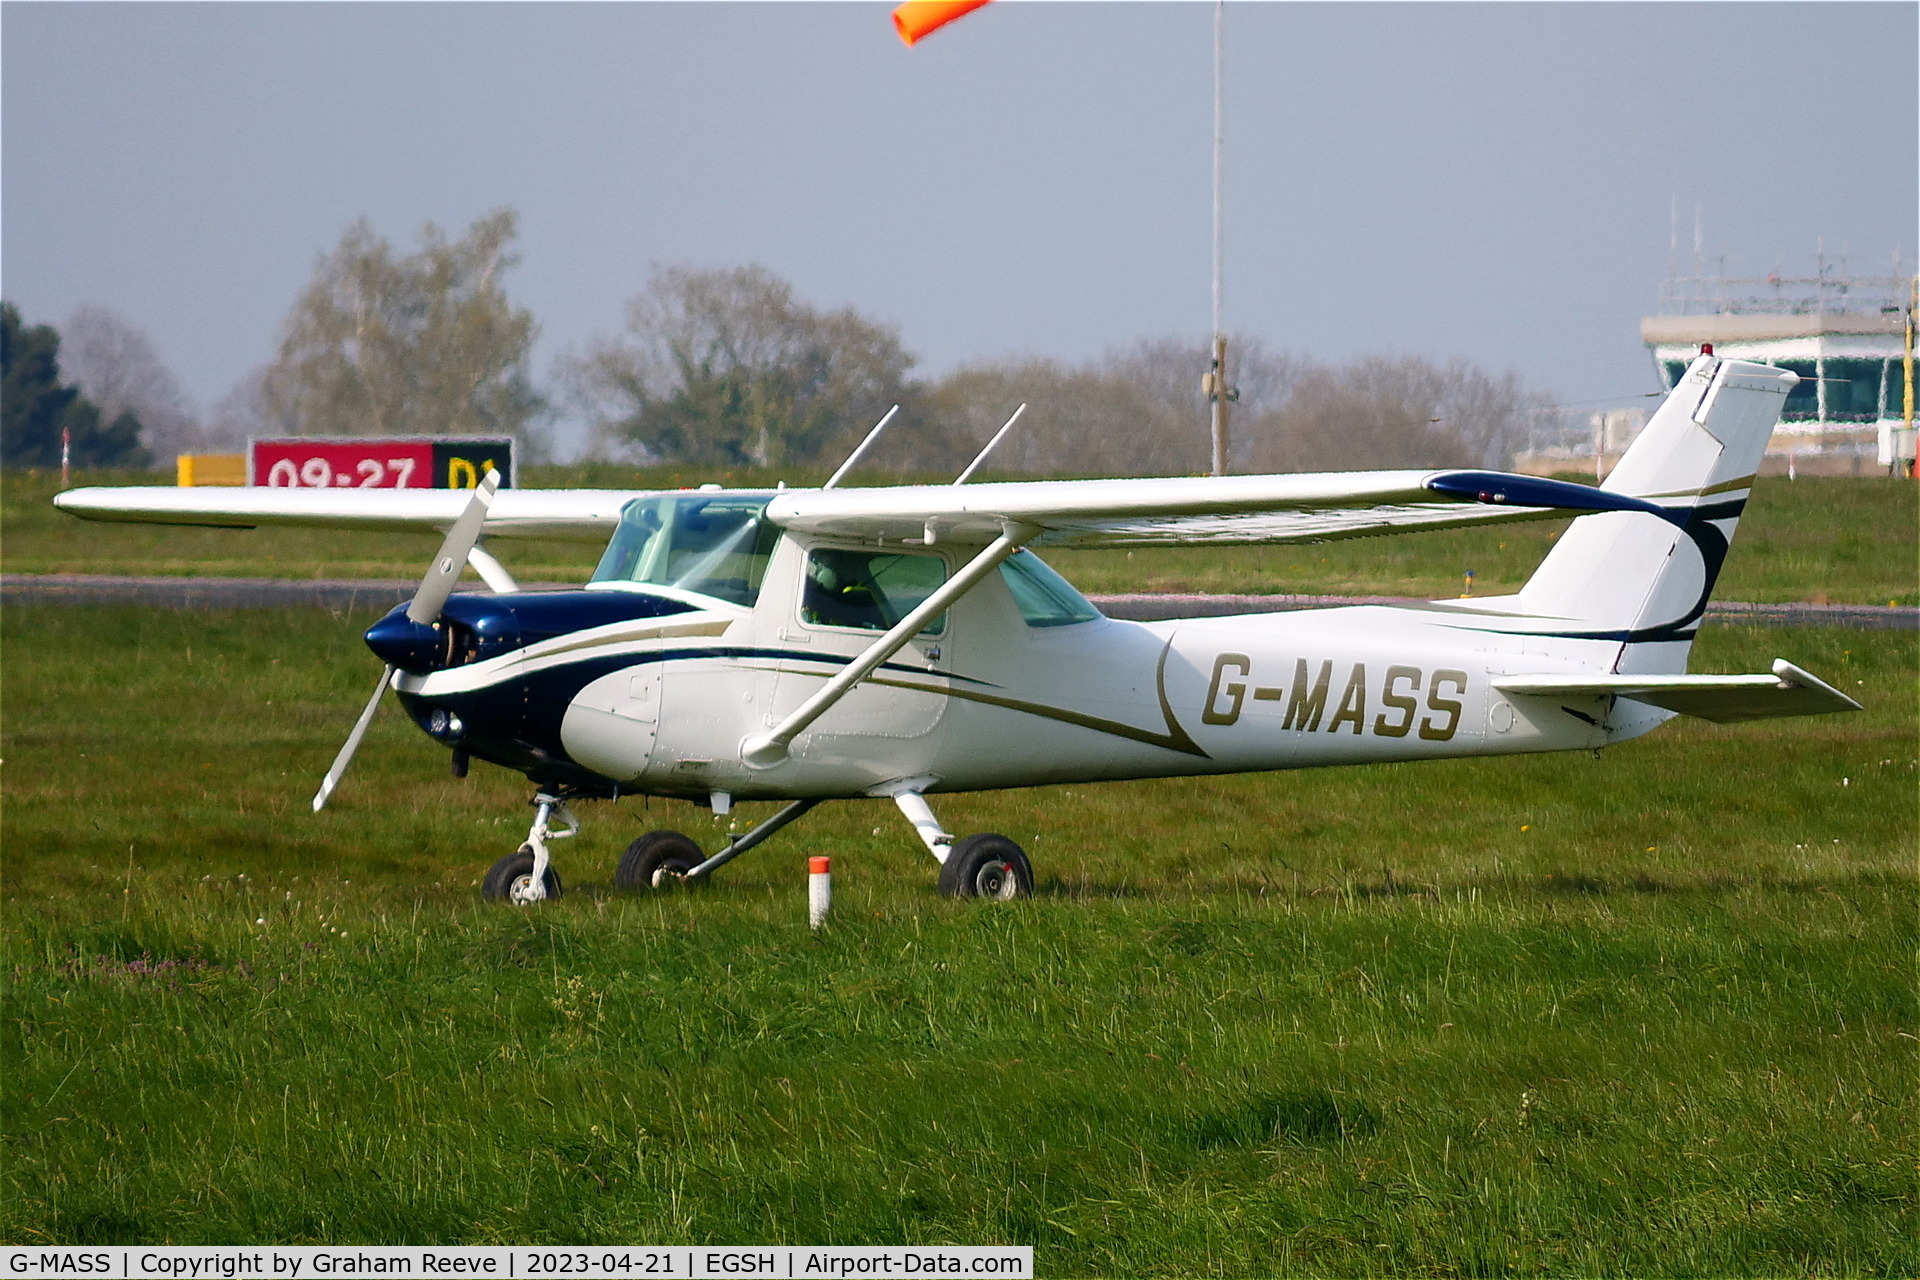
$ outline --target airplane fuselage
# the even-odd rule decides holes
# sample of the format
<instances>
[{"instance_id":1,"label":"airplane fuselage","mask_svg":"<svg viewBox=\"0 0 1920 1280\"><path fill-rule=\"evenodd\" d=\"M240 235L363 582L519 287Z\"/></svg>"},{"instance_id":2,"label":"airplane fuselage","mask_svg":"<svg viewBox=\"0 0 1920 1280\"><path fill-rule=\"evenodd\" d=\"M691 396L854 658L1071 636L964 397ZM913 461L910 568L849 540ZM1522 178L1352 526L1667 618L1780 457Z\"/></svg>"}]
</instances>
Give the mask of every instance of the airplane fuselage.
<instances>
[{"instance_id":1,"label":"airplane fuselage","mask_svg":"<svg viewBox=\"0 0 1920 1280\"><path fill-rule=\"evenodd\" d=\"M468 632L506 631L504 612L580 623L548 635L514 622L513 648L468 641L465 662L395 682L417 723L447 744L585 793L781 799L875 794L906 779L936 792L1599 747L1652 729L1668 715L1617 699L1511 697L1492 688L1496 676L1550 666L1509 616L1483 616L1452 601L1412 607L1373 606L1140 623L1095 616L1033 619L1009 579L989 578L795 739L786 758L762 768L743 759L742 742L781 720L874 641L875 628L826 622L806 604L807 557L873 555L872 546L787 537L771 550L763 586L749 605L663 587L614 586L542 596L456 597L448 612L480 620ZM915 557L939 556L950 570L967 552L912 549Z\"/></svg>"}]
</instances>

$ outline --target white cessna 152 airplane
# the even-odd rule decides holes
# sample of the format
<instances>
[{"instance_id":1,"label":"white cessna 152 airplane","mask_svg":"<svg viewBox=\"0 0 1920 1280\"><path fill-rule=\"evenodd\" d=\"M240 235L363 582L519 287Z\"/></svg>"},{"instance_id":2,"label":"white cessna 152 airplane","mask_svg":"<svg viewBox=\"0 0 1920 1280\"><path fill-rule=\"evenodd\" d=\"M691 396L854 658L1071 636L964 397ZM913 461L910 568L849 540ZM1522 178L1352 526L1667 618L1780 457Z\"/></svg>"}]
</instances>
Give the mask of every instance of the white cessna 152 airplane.
<instances>
[{"instance_id":1,"label":"white cessna 152 airplane","mask_svg":"<svg viewBox=\"0 0 1920 1280\"><path fill-rule=\"evenodd\" d=\"M456 773L475 755L528 776L537 814L522 846L493 866L484 883L488 898L528 903L560 894L548 842L578 830L567 802L640 793L698 800L724 815L737 800L788 801L776 814L710 855L682 833L651 831L625 850L614 883L632 891L703 878L826 799L890 797L940 864L939 888L952 896L1020 897L1033 885L1027 855L1001 834L949 835L926 799L939 792L1601 747L1645 734L1678 712L1722 722L1859 709L1851 698L1781 659L1768 675L1686 675L1688 653L1793 373L1702 352L1601 488L1485 471L1383 472L838 488L841 471L820 490L499 491L492 472L475 491L118 488L69 490L55 502L83 518L247 527L266 524L449 531L419 592L365 633L387 669L313 802L325 804L389 685L423 732L452 751ZM1306 542L1582 512L1515 596L1138 623L1105 618L1030 548ZM612 539L585 590L521 593L481 537L606 537ZM470 562L495 594L451 593Z\"/></svg>"}]
</instances>

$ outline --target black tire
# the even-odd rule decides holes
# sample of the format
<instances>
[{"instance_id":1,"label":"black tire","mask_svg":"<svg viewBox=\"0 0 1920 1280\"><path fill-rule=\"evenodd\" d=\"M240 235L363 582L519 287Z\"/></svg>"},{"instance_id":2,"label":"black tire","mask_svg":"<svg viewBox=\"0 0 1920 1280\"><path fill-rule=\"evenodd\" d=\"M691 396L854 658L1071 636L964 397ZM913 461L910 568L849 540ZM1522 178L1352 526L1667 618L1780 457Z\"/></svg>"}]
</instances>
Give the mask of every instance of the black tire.
<instances>
[{"instance_id":1,"label":"black tire","mask_svg":"<svg viewBox=\"0 0 1920 1280\"><path fill-rule=\"evenodd\" d=\"M981 833L962 838L954 844L942 866L939 878L939 892L951 897L982 898L1004 901L1030 896L1033 884L1031 866L1023 850L1012 840L994 833Z\"/></svg>"},{"instance_id":2,"label":"black tire","mask_svg":"<svg viewBox=\"0 0 1920 1280\"><path fill-rule=\"evenodd\" d=\"M483 899L493 902L509 902L519 905L529 905L532 900L525 896L525 890L530 884L534 861L533 851L524 846L520 850L499 860L489 870L482 884ZM563 885L550 864L544 876L546 900L553 900L561 897Z\"/></svg>"},{"instance_id":3,"label":"black tire","mask_svg":"<svg viewBox=\"0 0 1920 1280\"><path fill-rule=\"evenodd\" d=\"M670 830L657 830L642 835L630 844L620 860L614 879L616 888L630 892L651 892L678 882L691 870L705 860L707 855L686 835Z\"/></svg>"}]
</instances>

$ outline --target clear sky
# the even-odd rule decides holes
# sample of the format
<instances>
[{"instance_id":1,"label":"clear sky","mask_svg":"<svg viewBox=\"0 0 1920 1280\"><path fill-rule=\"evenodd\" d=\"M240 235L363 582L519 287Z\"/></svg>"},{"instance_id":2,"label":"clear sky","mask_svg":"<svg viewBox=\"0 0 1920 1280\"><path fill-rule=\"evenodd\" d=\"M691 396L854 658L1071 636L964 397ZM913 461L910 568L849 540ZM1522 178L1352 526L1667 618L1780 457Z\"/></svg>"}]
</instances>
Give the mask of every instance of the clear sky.
<instances>
[{"instance_id":1,"label":"clear sky","mask_svg":"<svg viewBox=\"0 0 1920 1280\"><path fill-rule=\"evenodd\" d=\"M520 211L522 260L507 285L542 325L534 372L544 381L556 354L613 329L653 263L766 264L818 305L850 305L897 324L925 373L1016 350L1079 358L1140 337L1208 332L1212 4L999 2L907 49L893 35L886 4L72 4L7 2L1 9L0 289L34 322L60 322L78 302L105 303L143 326L203 410L272 353L277 329L320 254L360 215L404 247L427 219L453 229L502 204ZM1706 254L1734 271L1808 273L1817 247L1875 275L1916 261L1920 8L1908 3L1501 4L1237 3L1227 5L1227 324L1278 347L1333 359L1377 351L1468 358L1569 401L1636 394L1654 385L1636 322L1655 308L1677 206L1684 259L1700 206Z\"/></svg>"}]
</instances>

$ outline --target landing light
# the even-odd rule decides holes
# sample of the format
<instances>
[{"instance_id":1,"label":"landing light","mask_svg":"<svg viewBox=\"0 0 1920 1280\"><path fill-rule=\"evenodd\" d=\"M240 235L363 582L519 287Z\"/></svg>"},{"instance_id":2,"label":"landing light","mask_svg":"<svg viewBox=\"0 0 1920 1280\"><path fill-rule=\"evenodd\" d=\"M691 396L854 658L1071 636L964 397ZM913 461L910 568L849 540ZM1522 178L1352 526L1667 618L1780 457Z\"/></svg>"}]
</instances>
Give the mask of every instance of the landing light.
<instances>
[{"instance_id":1,"label":"landing light","mask_svg":"<svg viewBox=\"0 0 1920 1280\"><path fill-rule=\"evenodd\" d=\"M435 709L429 714L427 728L429 734L437 739L449 740L458 738L464 731L464 724L457 715L442 709Z\"/></svg>"}]
</instances>

